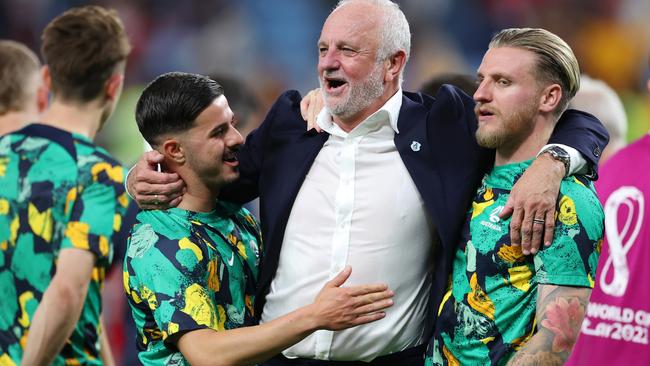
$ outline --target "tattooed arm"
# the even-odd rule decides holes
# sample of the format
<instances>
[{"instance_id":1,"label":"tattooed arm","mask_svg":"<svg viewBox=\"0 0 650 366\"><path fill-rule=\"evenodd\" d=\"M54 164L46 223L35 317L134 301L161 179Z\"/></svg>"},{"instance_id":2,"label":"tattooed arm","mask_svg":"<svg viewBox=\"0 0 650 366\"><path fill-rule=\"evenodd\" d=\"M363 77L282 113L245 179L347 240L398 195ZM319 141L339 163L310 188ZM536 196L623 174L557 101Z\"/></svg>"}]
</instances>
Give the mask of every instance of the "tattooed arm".
<instances>
[{"instance_id":1,"label":"tattooed arm","mask_svg":"<svg viewBox=\"0 0 650 366\"><path fill-rule=\"evenodd\" d=\"M540 285L538 291L536 317L537 321L537 332L513 357L508 364L509 366L522 365L563 365L570 355L579 333L591 291L589 288L547 285Z\"/></svg>"}]
</instances>

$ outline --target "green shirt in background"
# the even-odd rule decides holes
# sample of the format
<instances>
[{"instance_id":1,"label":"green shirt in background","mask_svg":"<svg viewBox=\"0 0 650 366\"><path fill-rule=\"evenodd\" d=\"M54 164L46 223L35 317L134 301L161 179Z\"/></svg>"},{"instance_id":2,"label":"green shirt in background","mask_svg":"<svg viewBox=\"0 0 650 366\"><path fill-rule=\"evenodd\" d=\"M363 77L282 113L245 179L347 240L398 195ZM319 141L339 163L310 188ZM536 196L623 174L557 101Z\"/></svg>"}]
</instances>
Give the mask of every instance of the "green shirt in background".
<instances>
[{"instance_id":1,"label":"green shirt in background","mask_svg":"<svg viewBox=\"0 0 650 366\"><path fill-rule=\"evenodd\" d=\"M0 292L2 299L0 310L0 365L20 364L31 320L42 297L56 271L57 258L62 249L73 248L88 250L97 257L87 295L80 318L68 342L54 361L53 365L74 364L101 365L99 340L101 304L101 290L106 272L113 255L112 236L122 227L122 216L126 211L129 201L125 193L123 184L124 170L109 154L86 137L44 125L32 124L16 132L0 137Z\"/></svg>"},{"instance_id":2,"label":"green shirt in background","mask_svg":"<svg viewBox=\"0 0 650 366\"><path fill-rule=\"evenodd\" d=\"M524 256L520 247L511 245L509 231L510 219L502 220L497 216L503 209L513 185L533 161L498 166L485 176L469 211L461 237L461 242L454 260L450 288L441 303L434 337L429 347L426 365L504 365L536 331L536 311L537 289L539 284L593 288L596 268L603 234L603 211L590 181L581 177L566 177L561 184L552 246L540 250L536 255Z\"/></svg>"},{"instance_id":3,"label":"green shirt in background","mask_svg":"<svg viewBox=\"0 0 650 366\"><path fill-rule=\"evenodd\" d=\"M257 282L261 240L258 223L245 208L219 201L215 210L208 213L198 213L176 208L140 212L130 238L124 265L124 286L138 331L137 343L140 361L146 365L181 365L187 363L175 345L179 336L188 331L209 328L217 331L255 325L253 302Z\"/></svg>"}]
</instances>

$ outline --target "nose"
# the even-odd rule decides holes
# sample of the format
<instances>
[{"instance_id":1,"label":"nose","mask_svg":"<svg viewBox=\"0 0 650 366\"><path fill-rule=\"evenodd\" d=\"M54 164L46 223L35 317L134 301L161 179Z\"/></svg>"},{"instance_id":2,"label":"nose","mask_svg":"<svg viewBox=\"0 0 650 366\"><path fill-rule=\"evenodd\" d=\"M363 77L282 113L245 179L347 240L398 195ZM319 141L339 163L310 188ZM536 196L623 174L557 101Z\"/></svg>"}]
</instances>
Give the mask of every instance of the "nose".
<instances>
[{"instance_id":1,"label":"nose","mask_svg":"<svg viewBox=\"0 0 650 366\"><path fill-rule=\"evenodd\" d=\"M243 144L244 140L242 135L241 134L236 128L233 127L229 129L227 139L226 141L229 148L234 148L238 147Z\"/></svg>"},{"instance_id":2,"label":"nose","mask_svg":"<svg viewBox=\"0 0 650 366\"><path fill-rule=\"evenodd\" d=\"M487 80L482 80L484 81L481 81L476 90L473 96L474 101L482 103L489 102L491 98L490 86Z\"/></svg>"},{"instance_id":3,"label":"nose","mask_svg":"<svg viewBox=\"0 0 650 366\"><path fill-rule=\"evenodd\" d=\"M323 71L332 70L337 70L340 66L340 62L338 56L338 51L329 49L325 49L320 51L318 65L318 70L321 75Z\"/></svg>"}]
</instances>

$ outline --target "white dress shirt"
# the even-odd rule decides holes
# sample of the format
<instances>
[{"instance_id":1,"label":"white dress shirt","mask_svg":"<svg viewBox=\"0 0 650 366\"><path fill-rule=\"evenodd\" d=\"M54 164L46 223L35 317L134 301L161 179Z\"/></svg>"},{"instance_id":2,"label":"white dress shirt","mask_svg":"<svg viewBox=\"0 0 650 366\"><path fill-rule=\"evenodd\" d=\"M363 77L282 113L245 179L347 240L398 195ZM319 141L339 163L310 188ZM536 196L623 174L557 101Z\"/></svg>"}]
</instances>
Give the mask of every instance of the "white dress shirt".
<instances>
[{"instance_id":1,"label":"white dress shirt","mask_svg":"<svg viewBox=\"0 0 650 366\"><path fill-rule=\"evenodd\" d=\"M312 302L324 284L348 264L352 266L352 273L345 285L385 283L395 292L394 305L386 310L386 317L378 321L342 331L318 331L283 352L285 356L329 360L358 360L369 361L379 356L397 352L426 342L432 267L432 257L434 250L434 228L425 209L423 201L399 155L393 140L398 131L397 120L402 102L402 93L400 89L383 107L348 133L332 122L331 115L324 109L318 117L318 125L330 135L309 171L293 205L287 224L277 271L271 284L261 318L261 322L267 322Z\"/></svg>"}]
</instances>

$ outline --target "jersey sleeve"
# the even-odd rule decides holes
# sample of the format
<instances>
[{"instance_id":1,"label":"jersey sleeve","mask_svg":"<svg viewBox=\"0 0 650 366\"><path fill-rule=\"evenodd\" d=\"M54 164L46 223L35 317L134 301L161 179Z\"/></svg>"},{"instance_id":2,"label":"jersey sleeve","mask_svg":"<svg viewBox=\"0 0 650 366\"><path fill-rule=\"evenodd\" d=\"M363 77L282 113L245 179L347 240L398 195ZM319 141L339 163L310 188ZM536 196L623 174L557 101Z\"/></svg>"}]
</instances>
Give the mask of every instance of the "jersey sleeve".
<instances>
[{"instance_id":1,"label":"jersey sleeve","mask_svg":"<svg viewBox=\"0 0 650 366\"><path fill-rule=\"evenodd\" d=\"M68 217L67 224L62 242L61 249L74 248L87 250L96 255L98 264L108 266L112 260L113 252L112 238L115 232L121 229L123 217L128 206L128 199L124 193L123 183L124 171L122 166L103 161L93 164L88 172L82 173L77 185L68 192L66 198L65 213Z\"/></svg>"},{"instance_id":2,"label":"jersey sleeve","mask_svg":"<svg viewBox=\"0 0 650 366\"><path fill-rule=\"evenodd\" d=\"M562 184L556 214L554 239L551 246L543 249L535 256L534 261L539 284L566 286L585 287L593 288L603 235L604 226L603 222L604 218L603 209L597 198L592 184L585 179L570 176Z\"/></svg>"}]
</instances>

